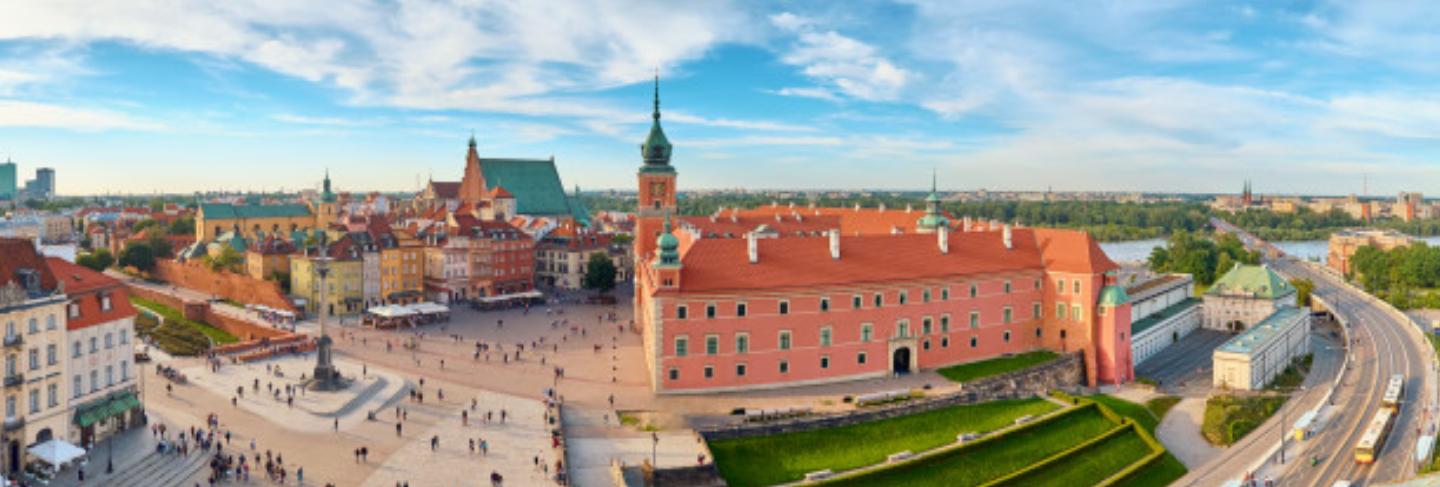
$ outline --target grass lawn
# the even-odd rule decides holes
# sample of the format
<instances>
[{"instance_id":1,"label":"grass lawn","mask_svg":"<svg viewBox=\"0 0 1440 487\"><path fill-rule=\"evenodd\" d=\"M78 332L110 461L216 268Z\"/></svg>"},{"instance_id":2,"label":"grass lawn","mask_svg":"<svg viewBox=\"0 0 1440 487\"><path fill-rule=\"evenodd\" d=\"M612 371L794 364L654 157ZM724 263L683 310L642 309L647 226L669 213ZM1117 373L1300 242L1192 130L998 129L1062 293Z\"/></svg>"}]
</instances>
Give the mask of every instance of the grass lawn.
<instances>
[{"instance_id":1,"label":"grass lawn","mask_svg":"<svg viewBox=\"0 0 1440 487\"><path fill-rule=\"evenodd\" d=\"M1011 425L1016 418L1027 415L1039 415L1058 409L1057 405L1041 399L1025 399L959 406L890 419L842 427L778 435L715 441L709 445L720 472L730 485L740 487L770 485L802 479L805 473L826 469L839 471L883 462L888 455L906 450L919 452L955 442L957 435L968 432L988 432Z\"/></svg>"},{"instance_id":2,"label":"grass lawn","mask_svg":"<svg viewBox=\"0 0 1440 487\"><path fill-rule=\"evenodd\" d=\"M1009 480L999 485L1010 486L1042 486L1069 487L1094 485L1108 478L1126 467L1139 461L1151 453L1150 447L1132 428L1126 431L1071 453L1056 461Z\"/></svg>"},{"instance_id":3,"label":"grass lawn","mask_svg":"<svg viewBox=\"0 0 1440 487\"><path fill-rule=\"evenodd\" d=\"M950 380L957 382L966 382L1023 369L1050 361L1059 356L1055 353L1050 351L1035 351L1007 357L1003 357L947 367L939 369L938 373Z\"/></svg>"},{"instance_id":4,"label":"grass lawn","mask_svg":"<svg viewBox=\"0 0 1440 487\"><path fill-rule=\"evenodd\" d=\"M863 476L844 480L826 485L853 486L941 485L949 487L963 487L979 485L1030 465L1080 444L1117 426L1094 408L1088 408L1039 425L968 448L962 448Z\"/></svg>"},{"instance_id":5,"label":"grass lawn","mask_svg":"<svg viewBox=\"0 0 1440 487\"><path fill-rule=\"evenodd\" d=\"M1129 476L1112 485L1112 487L1165 487L1182 477L1188 472L1187 468L1171 454L1167 453L1160 458L1134 472Z\"/></svg>"},{"instance_id":6,"label":"grass lawn","mask_svg":"<svg viewBox=\"0 0 1440 487\"><path fill-rule=\"evenodd\" d=\"M1171 396L1162 396L1148 400L1146 406L1159 420L1163 420L1164 416L1176 405L1181 401L1181 397Z\"/></svg>"},{"instance_id":7,"label":"grass lawn","mask_svg":"<svg viewBox=\"0 0 1440 487\"><path fill-rule=\"evenodd\" d=\"M179 311L154 301L132 296L130 300L134 305L148 309L163 317L167 325L174 324L195 330L207 337L216 344L225 344L239 341L235 336L208 324L187 319Z\"/></svg>"},{"instance_id":8,"label":"grass lawn","mask_svg":"<svg viewBox=\"0 0 1440 487\"><path fill-rule=\"evenodd\" d=\"M1153 435L1155 429L1158 425L1159 420L1149 409L1142 405L1112 396L1100 394L1085 397L1088 399L1093 400L1109 408L1120 416L1130 418Z\"/></svg>"},{"instance_id":9,"label":"grass lawn","mask_svg":"<svg viewBox=\"0 0 1440 487\"><path fill-rule=\"evenodd\" d=\"M1266 396L1246 397L1219 395L1207 400L1202 427L1202 434L1210 443L1221 446L1228 446L1255 429L1278 410L1288 398L1283 396Z\"/></svg>"}]
</instances>

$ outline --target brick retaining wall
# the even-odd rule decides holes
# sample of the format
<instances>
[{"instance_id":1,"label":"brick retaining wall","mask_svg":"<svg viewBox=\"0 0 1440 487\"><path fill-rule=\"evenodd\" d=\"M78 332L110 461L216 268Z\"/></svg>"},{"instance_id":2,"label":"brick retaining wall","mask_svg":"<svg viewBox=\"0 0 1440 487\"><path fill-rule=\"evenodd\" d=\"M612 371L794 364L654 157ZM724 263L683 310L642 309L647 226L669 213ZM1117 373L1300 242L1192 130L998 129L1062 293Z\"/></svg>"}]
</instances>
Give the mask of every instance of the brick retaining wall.
<instances>
[{"instance_id":1,"label":"brick retaining wall","mask_svg":"<svg viewBox=\"0 0 1440 487\"><path fill-rule=\"evenodd\" d=\"M248 304L258 304L299 314L299 312L281 291L278 282L259 280L240 274L212 271L198 264L165 260L157 262L151 276L178 286Z\"/></svg>"},{"instance_id":2,"label":"brick retaining wall","mask_svg":"<svg viewBox=\"0 0 1440 487\"><path fill-rule=\"evenodd\" d=\"M763 423L748 423L699 431L700 435L707 441L771 435L838 427L910 415L952 406L1028 397L1043 394L1053 389L1070 389L1084 385L1084 362L1080 352L1073 352L1046 363L1022 370L965 383L959 392L905 402L890 406L881 406L840 413Z\"/></svg>"}]
</instances>

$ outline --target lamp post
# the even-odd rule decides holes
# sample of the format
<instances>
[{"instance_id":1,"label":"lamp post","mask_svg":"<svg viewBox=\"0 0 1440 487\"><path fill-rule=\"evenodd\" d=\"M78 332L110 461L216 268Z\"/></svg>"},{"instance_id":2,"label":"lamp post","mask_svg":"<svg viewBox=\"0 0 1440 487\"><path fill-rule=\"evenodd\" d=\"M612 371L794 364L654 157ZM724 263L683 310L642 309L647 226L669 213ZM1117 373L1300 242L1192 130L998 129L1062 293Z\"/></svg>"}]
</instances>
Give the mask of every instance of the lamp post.
<instances>
[{"instance_id":1,"label":"lamp post","mask_svg":"<svg viewBox=\"0 0 1440 487\"><path fill-rule=\"evenodd\" d=\"M652 431L652 468L658 468L658 442L659 440L657 432Z\"/></svg>"},{"instance_id":2,"label":"lamp post","mask_svg":"<svg viewBox=\"0 0 1440 487\"><path fill-rule=\"evenodd\" d=\"M107 439L107 456L106 475L114 473L113 458L113 443L116 432L113 430ZM113 423L114 418L112 417L109 421Z\"/></svg>"}]
</instances>

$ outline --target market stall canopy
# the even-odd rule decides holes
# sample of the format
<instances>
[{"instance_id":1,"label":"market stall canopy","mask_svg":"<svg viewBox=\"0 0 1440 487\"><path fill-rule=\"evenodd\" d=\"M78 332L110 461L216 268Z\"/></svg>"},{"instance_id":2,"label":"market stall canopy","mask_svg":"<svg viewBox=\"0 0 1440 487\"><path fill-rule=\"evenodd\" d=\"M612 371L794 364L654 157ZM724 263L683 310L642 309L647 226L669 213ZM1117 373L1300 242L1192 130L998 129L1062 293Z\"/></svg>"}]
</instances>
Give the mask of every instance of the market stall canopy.
<instances>
[{"instance_id":1,"label":"market stall canopy","mask_svg":"<svg viewBox=\"0 0 1440 487\"><path fill-rule=\"evenodd\" d=\"M389 305L385 306L373 307L366 311L373 315L385 318L393 318L410 316L416 314L414 310L402 305Z\"/></svg>"},{"instance_id":2,"label":"market stall canopy","mask_svg":"<svg viewBox=\"0 0 1440 487\"><path fill-rule=\"evenodd\" d=\"M418 303L409 306L411 309L417 312L427 314L447 313L451 310L446 306L429 302L424 302Z\"/></svg>"},{"instance_id":3,"label":"market stall canopy","mask_svg":"<svg viewBox=\"0 0 1440 487\"><path fill-rule=\"evenodd\" d=\"M52 439L43 443L31 447L27 450L31 455L53 466L59 467L85 455L86 451L76 446L62 440L56 439Z\"/></svg>"}]
</instances>

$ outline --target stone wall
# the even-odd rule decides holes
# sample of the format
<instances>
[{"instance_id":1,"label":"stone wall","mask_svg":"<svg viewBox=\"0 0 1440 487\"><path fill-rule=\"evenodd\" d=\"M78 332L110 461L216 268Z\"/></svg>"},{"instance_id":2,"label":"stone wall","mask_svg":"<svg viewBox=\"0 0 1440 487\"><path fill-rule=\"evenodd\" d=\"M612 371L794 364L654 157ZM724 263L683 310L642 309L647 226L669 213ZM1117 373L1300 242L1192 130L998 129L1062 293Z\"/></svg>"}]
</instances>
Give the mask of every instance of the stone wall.
<instances>
[{"instance_id":1,"label":"stone wall","mask_svg":"<svg viewBox=\"0 0 1440 487\"><path fill-rule=\"evenodd\" d=\"M127 290L131 295L157 302L168 307L181 311L184 317L191 320L209 324L239 338L242 342L267 338L275 338L290 335L289 332L220 313L205 301L183 301L177 297L141 286L127 283Z\"/></svg>"},{"instance_id":2,"label":"stone wall","mask_svg":"<svg viewBox=\"0 0 1440 487\"><path fill-rule=\"evenodd\" d=\"M1018 371L965 383L959 392L895 404L826 415L803 417L789 420L761 423L748 423L699 431L700 435L708 441L789 433L844 426L910 415L952 406L1028 397L1043 394L1053 389L1069 390L1083 385L1085 374L1082 352L1073 352L1046 363Z\"/></svg>"},{"instance_id":3,"label":"stone wall","mask_svg":"<svg viewBox=\"0 0 1440 487\"><path fill-rule=\"evenodd\" d=\"M195 263L183 263L175 261L165 260L156 262L156 266L151 275L156 278L181 287L247 304L258 304L299 314L299 312L280 290L279 283L255 279L245 275L226 272L215 272Z\"/></svg>"}]
</instances>

